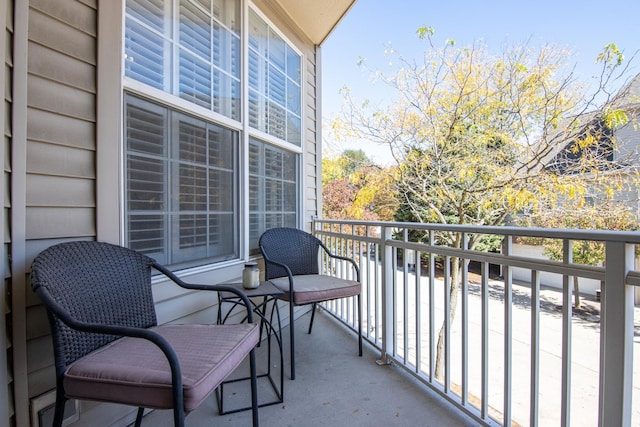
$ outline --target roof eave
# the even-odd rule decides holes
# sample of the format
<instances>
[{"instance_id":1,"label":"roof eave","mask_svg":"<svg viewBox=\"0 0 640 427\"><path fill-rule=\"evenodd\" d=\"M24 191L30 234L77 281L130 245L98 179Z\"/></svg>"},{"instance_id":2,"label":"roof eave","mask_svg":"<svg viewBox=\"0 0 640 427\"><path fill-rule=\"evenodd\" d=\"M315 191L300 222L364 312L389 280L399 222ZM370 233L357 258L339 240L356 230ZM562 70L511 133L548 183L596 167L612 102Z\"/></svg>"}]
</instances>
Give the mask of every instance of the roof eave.
<instances>
[{"instance_id":1,"label":"roof eave","mask_svg":"<svg viewBox=\"0 0 640 427\"><path fill-rule=\"evenodd\" d=\"M316 45L322 45L333 31L346 15L356 2L358 0L274 0L294 24Z\"/></svg>"}]
</instances>

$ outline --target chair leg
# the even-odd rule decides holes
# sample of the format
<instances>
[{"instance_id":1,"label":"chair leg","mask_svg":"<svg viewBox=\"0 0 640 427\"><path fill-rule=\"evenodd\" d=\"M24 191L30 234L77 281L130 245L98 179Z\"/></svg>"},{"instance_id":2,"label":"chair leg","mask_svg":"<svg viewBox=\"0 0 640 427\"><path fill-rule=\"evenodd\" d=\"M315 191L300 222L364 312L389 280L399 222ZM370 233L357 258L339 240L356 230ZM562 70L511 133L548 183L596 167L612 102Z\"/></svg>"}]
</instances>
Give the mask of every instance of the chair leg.
<instances>
[{"instance_id":1,"label":"chair leg","mask_svg":"<svg viewBox=\"0 0 640 427\"><path fill-rule=\"evenodd\" d=\"M295 380L295 349L294 326L294 305L293 301L289 301L290 314L289 322L290 332L290 349L291 371L291 380Z\"/></svg>"},{"instance_id":2,"label":"chair leg","mask_svg":"<svg viewBox=\"0 0 640 427\"><path fill-rule=\"evenodd\" d=\"M252 419L253 427L259 427L258 407L259 408L258 402L257 391L257 376L256 369L255 352L254 348L250 353L250 373L251 391L252 413Z\"/></svg>"},{"instance_id":3,"label":"chair leg","mask_svg":"<svg viewBox=\"0 0 640 427\"><path fill-rule=\"evenodd\" d=\"M137 413L135 424L135 427L140 427L142 422L142 420L144 413L144 408L140 407L139 406Z\"/></svg>"},{"instance_id":4,"label":"chair leg","mask_svg":"<svg viewBox=\"0 0 640 427\"><path fill-rule=\"evenodd\" d=\"M359 352L359 356L362 357L363 353L363 348L362 327L362 306L361 297L360 293L357 297L358 313L358 330Z\"/></svg>"},{"instance_id":5,"label":"chair leg","mask_svg":"<svg viewBox=\"0 0 640 427\"><path fill-rule=\"evenodd\" d=\"M174 408L174 427L184 427L184 411L181 410L177 408Z\"/></svg>"},{"instance_id":6,"label":"chair leg","mask_svg":"<svg viewBox=\"0 0 640 427\"><path fill-rule=\"evenodd\" d=\"M64 418L64 414L65 404L67 400L64 394L64 390L59 383L56 387L56 398L54 414L54 418L52 424L53 427L61 427Z\"/></svg>"},{"instance_id":7,"label":"chair leg","mask_svg":"<svg viewBox=\"0 0 640 427\"><path fill-rule=\"evenodd\" d=\"M184 427L185 417L183 391L180 379L181 373L177 372L172 372L172 399L173 407L174 423L174 427ZM179 383L181 385L175 385Z\"/></svg>"},{"instance_id":8,"label":"chair leg","mask_svg":"<svg viewBox=\"0 0 640 427\"><path fill-rule=\"evenodd\" d=\"M184 427L184 418L185 416L183 408L178 408L174 407L174 427Z\"/></svg>"},{"instance_id":9,"label":"chair leg","mask_svg":"<svg viewBox=\"0 0 640 427\"><path fill-rule=\"evenodd\" d=\"M315 303L313 303L312 310L312 312L309 326L308 333L309 334L311 334L312 328L316 310L317 304Z\"/></svg>"}]
</instances>

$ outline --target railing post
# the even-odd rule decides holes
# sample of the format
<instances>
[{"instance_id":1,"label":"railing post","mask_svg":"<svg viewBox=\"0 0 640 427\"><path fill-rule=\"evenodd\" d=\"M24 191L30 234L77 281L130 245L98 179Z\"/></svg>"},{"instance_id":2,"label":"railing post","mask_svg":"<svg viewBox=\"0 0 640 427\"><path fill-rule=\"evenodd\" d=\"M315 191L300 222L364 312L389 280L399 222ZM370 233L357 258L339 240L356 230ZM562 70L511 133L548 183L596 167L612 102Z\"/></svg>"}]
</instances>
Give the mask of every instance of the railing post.
<instances>
[{"instance_id":1,"label":"railing post","mask_svg":"<svg viewBox=\"0 0 640 427\"><path fill-rule=\"evenodd\" d=\"M562 369L561 418L560 423L562 427L567 427L571 425L570 421L571 417L571 376L572 354L572 320L573 314L572 303L572 287L573 277L564 274L563 279L562 334ZM563 242L563 262L568 265L573 263L573 241L566 238Z\"/></svg>"},{"instance_id":2,"label":"railing post","mask_svg":"<svg viewBox=\"0 0 640 427\"><path fill-rule=\"evenodd\" d=\"M512 424L512 395L513 355L513 277L512 267L504 266L503 270L504 284L504 380L504 390L503 413L504 425L509 426ZM505 236L502 245L502 251L505 256L511 256L513 252L513 236Z\"/></svg>"},{"instance_id":3,"label":"railing post","mask_svg":"<svg viewBox=\"0 0 640 427\"><path fill-rule=\"evenodd\" d=\"M633 268L634 254L634 246L621 242L607 241L606 246L606 266L604 287L601 291L600 369L599 414L599 427L617 426L626 427L631 425L632 401L633 347L634 325L633 313L634 307L633 290L631 286L626 285L626 275Z\"/></svg>"},{"instance_id":4,"label":"railing post","mask_svg":"<svg viewBox=\"0 0 640 427\"><path fill-rule=\"evenodd\" d=\"M381 296L382 298L381 304L382 316L382 330L381 357L378 363L383 364L388 364L392 362L388 355L393 353L393 292L393 276L395 273L393 270L393 246L386 246L386 241L392 239L392 227L381 227L381 241L379 246L384 258L382 265Z\"/></svg>"}]
</instances>

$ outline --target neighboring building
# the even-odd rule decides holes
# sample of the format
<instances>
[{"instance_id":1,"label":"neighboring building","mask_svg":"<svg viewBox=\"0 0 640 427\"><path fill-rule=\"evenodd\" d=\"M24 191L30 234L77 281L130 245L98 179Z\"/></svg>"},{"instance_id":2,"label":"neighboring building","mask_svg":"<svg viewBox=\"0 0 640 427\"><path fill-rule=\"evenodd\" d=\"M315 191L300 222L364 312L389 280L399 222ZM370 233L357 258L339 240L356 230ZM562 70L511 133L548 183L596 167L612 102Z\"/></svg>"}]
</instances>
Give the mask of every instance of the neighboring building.
<instances>
[{"instance_id":1,"label":"neighboring building","mask_svg":"<svg viewBox=\"0 0 640 427\"><path fill-rule=\"evenodd\" d=\"M636 170L640 169L640 74L638 74L622 89L618 95L615 106L625 111L630 119L629 123L616 130L614 135L618 149L616 155L623 159L626 158L632 159L637 169ZM621 200L625 200L632 205L640 218L640 188L636 187L629 190L627 194L621 194L618 196Z\"/></svg>"},{"instance_id":2,"label":"neighboring building","mask_svg":"<svg viewBox=\"0 0 640 427\"><path fill-rule=\"evenodd\" d=\"M39 0L10 0L3 3L0 18L6 23L3 40L4 150L3 273L0 332L6 351L0 352L1 378L6 388L0 394L0 426L38 426L38 412L53 402L54 364L46 313L29 288L29 271L32 260L42 249L60 242L79 239L113 242L146 252L193 281L215 283L239 277L243 262L256 253L258 235L268 227L284 225L308 228L312 217L321 213L320 46L356 0ZM209 319L215 300L159 284L153 285L160 322ZM83 402L78 411L83 425L122 424L132 408Z\"/></svg>"},{"instance_id":3,"label":"neighboring building","mask_svg":"<svg viewBox=\"0 0 640 427\"><path fill-rule=\"evenodd\" d=\"M619 165L630 166L637 172L640 168L640 73L626 83L613 98L610 104L612 109L619 109L625 112L629 122L622 126L611 129L604 125L602 118L602 112L594 112L582 115L580 119L582 124L581 131L577 133L579 139L590 133L599 137L599 144L590 148L590 155L599 159L597 168L601 171L611 171L612 165ZM549 164L548 168L559 174L570 174L581 173L580 169L575 167L584 153L576 147L576 143L574 139L562 147ZM635 181L629 180L630 186L615 194L615 199L630 206L640 219L640 189ZM514 253L520 256L529 256L547 258L541 246L533 246L517 244L514 249ZM560 274L543 273L541 277L541 284L562 290L563 284L563 278ZM595 296L601 286L599 282L582 278L580 285L580 292ZM513 279L528 283L530 279L530 272L522 268L513 268ZM640 306L640 289L636 289L635 296L635 304ZM595 194L595 187L587 189ZM640 259L636 259L636 264L640 265ZM595 203L594 197L588 196Z\"/></svg>"},{"instance_id":4,"label":"neighboring building","mask_svg":"<svg viewBox=\"0 0 640 427\"><path fill-rule=\"evenodd\" d=\"M623 125L612 128L605 125L602 111L588 113L570 120L580 123L579 130L574 139L562 147L548 167L560 174L575 174L584 173L584 169L578 167L581 158L586 155L593 159L592 165L600 171L612 172L617 168L640 171L640 73L622 87L612 99L609 105L612 110L620 110L624 112L629 121ZM640 216L640 190L636 185L631 185L616 194L616 198L631 205ZM590 146L587 150L581 150L575 140L584 138L588 135L595 136L599 144ZM588 174L594 170L587 169Z\"/></svg>"}]
</instances>

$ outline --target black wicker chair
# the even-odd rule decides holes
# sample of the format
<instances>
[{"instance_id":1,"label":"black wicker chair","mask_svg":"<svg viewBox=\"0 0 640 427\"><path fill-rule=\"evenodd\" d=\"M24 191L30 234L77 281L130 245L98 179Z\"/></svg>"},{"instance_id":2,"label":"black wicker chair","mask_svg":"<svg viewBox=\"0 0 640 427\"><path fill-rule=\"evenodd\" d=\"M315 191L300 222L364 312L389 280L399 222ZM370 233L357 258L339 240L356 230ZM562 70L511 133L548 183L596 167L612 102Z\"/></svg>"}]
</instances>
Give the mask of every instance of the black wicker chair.
<instances>
[{"instance_id":1,"label":"black wicker chair","mask_svg":"<svg viewBox=\"0 0 640 427\"><path fill-rule=\"evenodd\" d=\"M264 232L259 239L259 246L265 262L265 279L270 281L277 287L285 292L281 299L289 301L290 313L290 340L291 380L295 379L294 310L294 306L312 304L312 312L308 332L311 333L317 303L346 297L357 296L358 339L359 355L362 356L362 314L360 273L356 262L352 259L334 254L316 237L299 229L282 227L270 229ZM349 280L327 275L320 274L319 265L320 247L327 256L350 263L354 269L356 280Z\"/></svg>"},{"instance_id":2,"label":"black wicker chair","mask_svg":"<svg viewBox=\"0 0 640 427\"><path fill-rule=\"evenodd\" d=\"M55 245L41 252L34 260L31 272L31 286L46 306L52 331L56 371L56 403L53 426L61 426L66 399L96 400L138 406L136 426L141 424L144 408L173 409L175 426L183 426L185 414L194 409L249 355L251 375L251 395L254 427L258 425L258 407L254 348L259 340L259 326L252 323L252 312L247 297L233 288L224 286L188 284L150 258L127 248L100 242L78 241ZM236 293L247 306L248 323L233 325L157 325L151 286L152 269L159 271L181 287L197 290L226 291Z\"/></svg>"}]
</instances>

